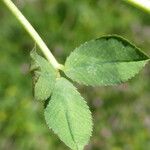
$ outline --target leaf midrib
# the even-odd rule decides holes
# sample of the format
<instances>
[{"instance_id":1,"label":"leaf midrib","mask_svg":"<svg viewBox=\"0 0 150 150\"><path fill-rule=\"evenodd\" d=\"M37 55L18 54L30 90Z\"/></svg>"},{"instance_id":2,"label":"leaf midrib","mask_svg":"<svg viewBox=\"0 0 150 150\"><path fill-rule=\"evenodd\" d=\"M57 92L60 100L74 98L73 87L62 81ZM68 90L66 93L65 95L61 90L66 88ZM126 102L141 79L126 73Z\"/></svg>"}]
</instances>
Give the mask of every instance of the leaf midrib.
<instances>
[{"instance_id":1,"label":"leaf midrib","mask_svg":"<svg viewBox=\"0 0 150 150\"><path fill-rule=\"evenodd\" d=\"M72 66L72 67L71 69L66 65L65 70L75 70L76 68L72 68L74 67L77 67L84 68L88 66L88 67L91 66L99 66L105 64L114 64L121 63L119 64L123 63L127 63L136 62L140 62L149 61L150 59L147 59L143 60L139 60L135 61L137 60L131 61L116 61L102 62L98 62L100 61L95 62L92 64L93 63L89 64L91 63L88 64L88 62L81 65L80 63L77 65Z\"/></svg>"},{"instance_id":2,"label":"leaf midrib","mask_svg":"<svg viewBox=\"0 0 150 150\"><path fill-rule=\"evenodd\" d=\"M70 123L69 119L68 110L67 107L65 111L64 109L65 113L65 114L68 126L70 133L72 139L75 144L77 150L78 150L78 145L75 140L73 135L71 127L69 121ZM66 110L67 110L67 111L66 112Z\"/></svg>"},{"instance_id":3,"label":"leaf midrib","mask_svg":"<svg viewBox=\"0 0 150 150\"><path fill-rule=\"evenodd\" d=\"M68 121L70 120L69 117L69 112L68 114L69 110L67 107L68 105L68 101L67 103L68 99L67 101L65 97L64 99L64 104L62 101L63 105L61 105L66 107L63 107L65 114L65 115L67 122L68 128L70 132L71 137L75 145L76 149L76 150L80 150L78 149L78 145L73 135L72 129L70 123L72 121Z\"/></svg>"}]
</instances>

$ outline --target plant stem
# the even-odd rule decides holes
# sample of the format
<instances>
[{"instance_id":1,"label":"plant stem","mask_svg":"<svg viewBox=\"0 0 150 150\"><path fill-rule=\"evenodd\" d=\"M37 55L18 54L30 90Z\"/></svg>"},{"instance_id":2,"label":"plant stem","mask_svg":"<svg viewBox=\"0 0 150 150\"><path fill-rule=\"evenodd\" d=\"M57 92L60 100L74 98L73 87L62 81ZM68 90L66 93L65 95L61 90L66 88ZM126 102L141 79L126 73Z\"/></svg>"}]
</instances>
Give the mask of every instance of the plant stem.
<instances>
[{"instance_id":1,"label":"plant stem","mask_svg":"<svg viewBox=\"0 0 150 150\"><path fill-rule=\"evenodd\" d=\"M147 12L150 13L150 0L126 0L126 2L130 3L135 6L138 7Z\"/></svg>"},{"instance_id":2,"label":"plant stem","mask_svg":"<svg viewBox=\"0 0 150 150\"><path fill-rule=\"evenodd\" d=\"M15 16L25 29L30 35L39 47L47 59L52 65L55 69L59 69L63 66L60 64L59 64L53 55L50 51L49 49L42 39L36 31L25 17L15 5L11 0L2 0L6 5L9 9Z\"/></svg>"}]
</instances>

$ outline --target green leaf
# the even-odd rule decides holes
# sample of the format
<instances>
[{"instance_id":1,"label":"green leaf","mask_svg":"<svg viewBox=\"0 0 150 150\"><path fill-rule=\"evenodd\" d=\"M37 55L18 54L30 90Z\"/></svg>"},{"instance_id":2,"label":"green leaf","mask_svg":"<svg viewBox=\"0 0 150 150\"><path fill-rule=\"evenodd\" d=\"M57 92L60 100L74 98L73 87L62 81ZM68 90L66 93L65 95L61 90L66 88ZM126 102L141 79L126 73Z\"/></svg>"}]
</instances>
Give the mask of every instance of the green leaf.
<instances>
[{"instance_id":1,"label":"green leaf","mask_svg":"<svg viewBox=\"0 0 150 150\"><path fill-rule=\"evenodd\" d=\"M63 78L59 78L56 80L56 84L50 100L45 110L45 118L49 128L53 130L65 144L74 150L83 150L84 145L86 145L91 135L92 129L92 123L91 114L89 109L86 103L80 95L76 89L67 79Z\"/></svg>"},{"instance_id":2,"label":"green leaf","mask_svg":"<svg viewBox=\"0 0 150 150\"><path fill-rule=\"evenodd\" d=\"M75 49L67 59L66 61L64 70L65 74L73 80L86 85L111 85L121 83L126 81L136 75L144 66L148 61L150 59L136 47L123 38L116 36L106 36L98 39L87 42Z\"/></svg>"},{"instance_id":3,"label":"green leaf","mask_svg":"<svg viewBox=\"0 0 150 150\"><path fill-rule=\"evenodd\" d=\"M35 50L31 51L30 55L32 59L32 61L30 70L34 73L33 80L35 85L34 86L34 96L36 100L45 100L50 97L52 91L55 85L56 77L57 73L56 71L51 65L48 61L39 55L37 54Z\"/></svg>"}]
</instances>

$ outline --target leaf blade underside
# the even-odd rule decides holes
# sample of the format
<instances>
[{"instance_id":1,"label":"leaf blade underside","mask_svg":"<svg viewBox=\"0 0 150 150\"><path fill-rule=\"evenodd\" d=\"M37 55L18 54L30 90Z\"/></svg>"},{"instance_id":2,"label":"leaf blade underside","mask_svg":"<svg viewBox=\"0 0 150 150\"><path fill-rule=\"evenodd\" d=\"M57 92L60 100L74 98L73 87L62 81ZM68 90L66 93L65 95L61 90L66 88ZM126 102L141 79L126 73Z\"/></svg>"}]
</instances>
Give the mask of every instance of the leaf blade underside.
<instances>
[{"instance_id":1,"label":"leaf blade underside","mask_svg":"<svg viewBox=\"0 0 150 150\"><path fill-rule=\"evenodd\" d=\"M91 40L91 41L85 43L74 50L67 59L65 64L64 71L67 76L73 80L77 82L82 84L95 86L98 85L112 85L124 82L136 75L144 66L149 60L149 58L136 47L123 38L116 36L106 36L95 40Z\"/></svg>"},{"instance_id":2,"label":"leaf blade underside","mask_svg":"<svg viewBox=\"0 0 150 150\"><path fill-rule=\"evenodd\" d=\"M33 73L34 87L34 96L36 100L44 101L45 100L49 98L55 85L55 84L57 73L56 71L48 61L41 56L37 54L35 50L32 50L30 54L32 60L30 69Z\"/></svg>"}]
</instances>

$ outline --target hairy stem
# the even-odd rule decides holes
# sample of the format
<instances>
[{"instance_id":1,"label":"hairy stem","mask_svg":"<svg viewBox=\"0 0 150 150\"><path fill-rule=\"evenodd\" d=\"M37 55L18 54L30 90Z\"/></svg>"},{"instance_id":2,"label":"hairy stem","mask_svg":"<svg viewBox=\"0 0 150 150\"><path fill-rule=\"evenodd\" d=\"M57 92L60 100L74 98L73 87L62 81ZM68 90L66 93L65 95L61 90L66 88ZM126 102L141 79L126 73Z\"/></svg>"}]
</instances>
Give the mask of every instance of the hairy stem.
<instances>
[{"instance_id":1,"label":"hairy stem","mask_svg":"<svg viewBox=\"0 0 150 150\"><path fill-rule=\"evenodd\" d=\"M129 3L130 3L135 6L138 7L147 12L150 14L150 0L124 0Z\"/></svg>"},{"instance_id":2,"label":"hairy stem","mask_svg":"<svg viewBox=\"0 0 150 150\"><path fill-rule=\"evenodd\" d=\"M36 43L39 47L47 59L52 65L55 69L59 69L63 66L60 64L59 64L47 46L39 35L29 22L25 17L15 5L11 0L2 0L6 5L9 9L15 16L22 25L30 35L32 38Z\"/></svg>"}]
</instances>

